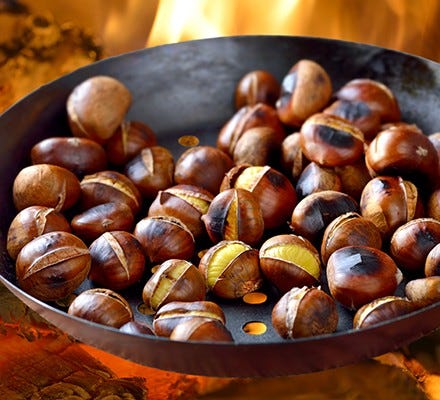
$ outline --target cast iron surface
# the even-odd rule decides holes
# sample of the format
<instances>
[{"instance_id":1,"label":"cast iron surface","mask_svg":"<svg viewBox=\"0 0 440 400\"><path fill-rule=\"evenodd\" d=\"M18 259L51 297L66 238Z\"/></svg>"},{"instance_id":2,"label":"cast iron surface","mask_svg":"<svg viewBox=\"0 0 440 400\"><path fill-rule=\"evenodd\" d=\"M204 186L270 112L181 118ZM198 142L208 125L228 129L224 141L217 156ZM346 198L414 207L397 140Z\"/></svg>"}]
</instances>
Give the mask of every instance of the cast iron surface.
<instances>
[{"instance_id":1,"label":"cast iron surface","mask_svg":"<svg viewBox=\"0 0 440 400\"><path fill-rule=\"evenodd\" d=\"M2 145L0 149L0 249L1 253L0 280L21 300L53 324L80 341L136 362L160 369L199 375L242 377L287 375L311 372L356 362L396 349L429 333L440 325L440 303L367 329L352 330L352 313L340 308L340 322L336 333L317 337L290 341L281 339L273 330L270 323L270 310L278 297L268 288L269 301L261 305L247 305L241 301L221 303L226 313L228 327L233 334L235 342L231 344L176 342L161 338L125 334L113 329L69 316L57 306L44 303L26 294L16 285L14 267L6 254L5 243L8 226L16 213L11 198L12 182L19 170L29 164L29 152L32 145L45 137L69 134L66 122L65 104L70 91L85 79L100 74L113 76L122 81L132 92L134 101L127 118L147 122L158 135L160 143L170 148L177 158L184 150L176 140L183 134L196 134L202 144L214 144L218 130L233 113L233 94L236 83L246 72L256 69L267 69L281 80L295 62L303 58L313 59L322 65L331 77L335 90L350 79L365 77L380 80L391 88L398 98L405 121L415 123L427 134L440 130L440 65L417 57L373 46L316 38L272 36L250 36L201 40L147 49L104 60L76 71L44 86L24 99L0 116L0 135ZM262 321L268 328L264 335L248 335L243 330L243 324L252 321ZM136 318L151 320L136 309L141 303L139 287L125 293L135 311ZM88 287L87 281L80 290Z\"/></svg>"}]
</instances>

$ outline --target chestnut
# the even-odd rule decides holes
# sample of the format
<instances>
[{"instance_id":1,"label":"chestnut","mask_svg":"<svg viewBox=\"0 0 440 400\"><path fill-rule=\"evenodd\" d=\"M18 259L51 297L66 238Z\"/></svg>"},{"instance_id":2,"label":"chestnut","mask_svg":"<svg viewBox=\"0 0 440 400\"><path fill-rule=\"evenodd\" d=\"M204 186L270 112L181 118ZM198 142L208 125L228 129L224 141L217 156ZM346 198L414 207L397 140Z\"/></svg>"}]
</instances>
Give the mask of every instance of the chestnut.
<instances>
[{"instance_id":1,"label":"chestnut","mask_svg":"<svg viewBox=\"0 0 440 400\"><path fill-rule=\"evenodd\" d=\"M170 340L181 341L217 342L233 342L233 338L231 333L224 324L217 320L208 318L190 318L178 323L169 336Z\"/></svg>"},{"instance_id":2,"label":"chestnut","mask_svg":"<svg viewBox=\"0 0 440 400\"><path fill-rule=\"evenodd\" d=\"M195 238L187 226L178 219L168 216L155 216L153 217L146 217L139 220L136 224L133 233L142 246L148 260L153 264L160 264L171 258L189 260L195 255Z\"/></svg>"},{"instance_id":3,"label":"chestnut","mask_svg":"<svg viewBox=\"0 0 440 400\"><path fill-rule=\"evenodd\" d=\"M353 327L356 329L365 328L380 323L385 322L397 317L407 314L415 309L414 304L407 299L398 296L390 295L392 296L387 296L376 299L364 305L357 310L354 316L353 323Z\"/></svg>"},{"instance_id":4,"label":"chestnut","mask_svg":"<svg viewBox=\"0 0 440 400\"><path fill-rule=\"evenodd\" d=\"M107 156L103 147L96 142L90 139L77 137L50 137L39 142L32 147L30 155L33 164L54 164L69 170L79 177L105 169L107 166Z\"/></svg>"},{"instance_id":5,"label":"chestnut","mask_svg":"<svg viewBox=\"0 0 440 400\"><path fill-rule=\"evenodd\" d=\"M76 290L87 277L91 266L91 258L89 250L84 242L76 236L68 232L60 231L52 231L36 237L25 245L18 254L16 262L16 277L21 288L35 298L45 301L55 301L66 297Z\"/></svg>"},{"instance_id":6,"label":"chestnut","mask_svg":"<svg viewBox=\"0 0 440 400\"><path fill-rule=\"evenodd\" d=\"M252 246L256 246L260 241L264 232L264 223L263 214L257 199L252 193L246 190L231 188L223 191L214 197L206 213L201 218L205 225L206 230L212 242L217 243L223 240L240 240Z\"/></svg>"},{"instance_id":7,"label":"chestnut","mask_svg":"<svg viewBox=\"0 0 440 400\"><path fill-rule=\"evenodd\" d=\"M235 88L235 106L237 110L247 105L254 105L258 103L265 103L274 106L280 94L280 84L275 76L265 70L252 70L241 77Z\"/></svg>"},{"instance_id":8,"label":"chestnut","mask_svg":"<svg viewBox=\"0 0 440 400\"><path fill-rule=\"evenodd\" d=\"M71 131L74 136L89 138L99 143L104 143L112 136L123 121L132 102L132 95L128 88L120 81L112 77L100 75L89 78L74 87L67 100L67 110L68 120Z\"/></svg>"},{"instance_id":9,"label":"chestnut","mask_svg":"<svg viewBox=\"0 0 440 400\"><path fill-rule=\"evenodd\" d=\"M224 240L211 247L205 252L200 260L198 267L205 280L208 290L218 297L229 299L235 299L243 296L260 288L263 282L259 264L258 251L245 243L237 240Z\"/></svg>"},{"instance_id":10,"label":"chestnut","mask_svg":"<svg viewBox=\"0 0 440 400\"><path fill-rule=\"evenodd\" d=\"M177 259L169 259L160 265L146 283L142 291L142 298L146 306L155 312L164 305L173 301L196 301L205 300L206 292L206 287L204 278L196 266L189 261Z\"/></svg>"},{"instance_id":11,"label":"chestnut","mask_svg":"<svg viewBox=\"0 0 440 400\"><path fill-rule=\"evenodd\" d=\"M206 213L214 196L208 191L198 186L181 184L172 186L159 192L149 207L148 212L148 217L159 216L168 216L179 219L192 233L196 240L207 234L203 223L201 219L202 215Z\"/></svg>"},{"instance_id":12,"label":"chestnut","mask_svg":"<svg viewBox=\"0 0 440 400\"><path fill-rule=\"evenodd\" d=\"M400 107L396 98L392 90L385 84L377 80L365 78L356 78L345 83L335 94L336 98L340 100L360 102L366 103L371 110L379 113L382 123L399 121L401 117Z\"/></svg>"},{"instance_id":13,"label":"chestnut","mask_svg":"<svg viewBox=\"0 0 440 400\"><path fill-rule=\"evenodd\" d=\"M430 218L418 218L408 222L397 228L390 240L390 254L394 259L401 269L407 272L418 274L423 274L426 260L429 253L440 241L440 221Z\"/></svg>"},{"instance_id":14,"label":"chestnut","mask_svg":"<svg viewBox=\"0 0 440 400\"><path fill-rule=\"evenodd\" d=\"M70 304L67 313L71 315L93 322L111 327L118 328L133 320L133 313L130 305L124 297L113 290L102 288L94 288L83 291Z\"/></svg>"},{"instance_id":15,"label":"chestnut","mask_svg":"<svg viewBox=\"0 0 440 400\"><path fill-rule=\"evenodd\" d=\"M71 227L65 216L61 213L50 207L40 206L30 206L20 211L13 219L8 229L6 245L7 251L10 257L15 260L22 247L36 237L42 234L54 231L62 231L71 232Z\"/></svg>"},{"instance_id":16,"label":"chestnut","mask_svg":"<svg viewBox=\"0 0 440 400\"><path fill-rule=\"evenodd\" d=\"M154 316L153 323L153 328L156 335L160 336L169 337L176 326L178 324L184 320L196 318L210 319L217 320L223 324L226 322L224 313L221 307L217 304L211 301L205 300L200 301L195 301L187 302L177 301L168 303L161 307L159 309Z\"/></svg>"},{"instance_id":17,"label":"chestnut","mask_svg":"<svg viewBox=\"0 0 440 400\"><path fill-rule=\"evenodd\" d=\"M374 223L355 212L348 212L337 217L328 225L324 232L320 252L323 264L326 264L329 257L333 252L340 248L353 245L366 246L381 249L382 245L382 237L380 231Z\"/></svg>"},{"instance_id":18,"label":"chestnut","mask_svg":"<svg viewBox=\"0 0 440 400\"><path fill-rule=\"evenodd\" d=\"M258 104L245 106L240 109L223 125L218 134L216 142L216 147L232 157L237 143L243 134L249 129L257 127L269 127L272 131L272 136L274 143L280 144L285 139L285 130L283 125L279 119L275 108L267 104L261 103L256 103Z\"/></svg>"},{"instance_id":19,"label":"chestnut","mask_svg":"<svg viewBox=\"0 0 440 400\"><path fill-rule=\"evenodd\" d=\"M364 135L357 127L350 122L336 116L322 113L316 113L309 117L302 125L300 131L300 142L303 153L310 160L315 162L320 165L328 167L334 167L352 164L360 160L364 153Z\"/></svg>"},{"instance_id":20,"label":"chestnut","mask_svg":"<svg viewBox=\"0 0 440 400\"><path fill-rule=\"evenodd\" d=\"M371 180L371 176L365 163L364 158L361 158L357 163L342 166L338 166L334 168L335 171L339 177L342 185L341 191L349 195L357 201L359 201L363 190L367 183Z\"/></svg>"},{"instance_id":21,"label":"chestnut","mask_svg":"<svg viewBox=\"0 0 440 400\"><path fill-rule=\"evenodd\" d=\"M433 144L425 134L418 128L407 124L401 124L396 126L392 126L379 132L371 142L366 151L365 158L367 166L374 175L397 175L409 180L421 187L430 187L437 184L439 176L439 158L436 150Z\"/></svg>"},{"instance_id":22,"label":"chestnut","mask_svg":"<svg viewBox=\"0 0 440 400\"><path fill-rule=\"evenodd\" d=\"M405 294L410 301L418 308L424 307L440 301L440 276L429 276L431 277L420 278L411 280L406 284L405 289Z\"/></svg>"},{"instance_id":23,"label":"chestnut","mask_svg":"<svg viewBox=\"0 0 440 400\"><path fill-rule=\"evenodd\" d=\"M104 147L107 157L109 163L115 166L123 166L134 157L140 153L144 148L158 145L156 133L152 130L150 126L140 121L123 121L119 126L116 131L106 143Z\"/></svg>"},{"instance_id":24,"label":"chestnut","mask_svg":"<svg viewBox=\"0 0 440 400\"><path fill-rule=\"evenodd\" d=\"M276 103L276 107L279 118L284 124L292 126L301 126L307 118L323 109L327 104L331 97L333 89L331 80L325 69L315 61L306 59L302 59L293 65L283 79L281 85L280 97Z\"/></svg>"},{"instance_id":25,"label":"chestnut","mask_svg":"<svg viewBox=\"0 0 440 400\"><path fill-rule=\"evenodd\" d=\"M84 176L80 182L81 196L81 206L83 210L90 208L103 203L116 202L127 204L135 216L139 211L142 204L142 195L132 181L126 176L120 172L109 170L104 170L93 174Z\"/></svg>"},{"instance_id":26,"label":"chestnut","mask_svg":"<svg viewBox=\"0 0 440 400\"><path fill-rule=\"evenodd\" d=\"M302 172L304 168L308 165L309 161L305 156L302 151L300 143L300 132L295 132L288 135L283 141L281 145L281 171L285 174L295 182L297 181Z\"/></svg>"},{"instance_id":27,"label":"chestnut","mask_svg":"<svg viewBox=\"0 0 440 400\"><path fill-rule=\"evenodd\" d=\"M71 226L74 233L86 242L90 242L96 239L105 232L119 230L131 231L134 224L134 216L132 210L126 203L109 202L94 206L78 214L74 215L71 221Z\"/></svg>"},{"instance_id":28,"label":"chestnut","mask_svg":"<svg viewBox=\"0 0 440 400\"><path fill-rule=\"evenodd\" d=\"M439 220L440 220L440 188L438 188L431 192L428 199L427 203L426 212L426 216L429 217Z\"/></svg>"},{"instance_id":29,"label":"chestnut","mask_svg":"<svg viewBox=\"0 0 440 400\"><path fill-rule=\"evenodd\" d=\"M265 229L272 229L280 227L288 222L291 213L297 202L297 197L295 189L289 179L281 172L269 166L255 166L241 165L233 168L226 174L220 187L221 191L232 188L238 188L250 191L255 197L260 205L263 215Z\"/></svg>"},{"instance_id":30,"label":"chestnut","mask_svg":"<svg viewBox=\"0 0 440 400\"><path fill-rule=\"evenodd\" d=\"M331 295L341 304L349 309L358 309L362 306L378 298L394 294L403 277L401 272L392 258L386 253L379 249L366 246L347 246L334 251L329 257L326 268L328 284Z\"/></svg>"},{"instance_id":31,"label":"chestnut","mask_svg":"<svg viewBox=\"0 0 440 400\"><path fill-rule=\"evenodd\" d=\"M324 231L330 222L337 217L348 212L359 212L359 206L357 202L347 194L331 190L326 190L317 192L311 194L300 201L293 210L291 215L290 226L295 234L303 236L315 245L319 244L322 238Z\"/></svg>"},{"instance_id":32,"label":"chestnut","mask_svg":"<svg viewBox=\"0 0 440 400\"><path fill-rule=\"evenodd\" d=\"M328 190L341 191L342 187L341 179L334 169L321 166L314 162L310 162L303 170L297 181L295 188L299 199L301 199L311 194L319 191Z\"/></svg>"},{"instance_id":33,"label":"chestnut","mask_svg":"<svg viewBox=\"0 0 440 400\"><path fill-rule=\"evenodd\" d=\"M176 184L186 184L201 187L214 195L218 193L224 175L233 165L232 158L219 149L211 146L195 146L184 151L176 161L174 175L174 180Z\"/></svg>"},{"instance_id":34,"label":"chestnut","mask_svg":"<svg viewBox=\"0 0 440 400\"><path fill-rule=\"evenodd\" d=\"M154 336L155 334L152 328L146 323L138 321L133 319L133 320L127 322L121 326L120 326L119 330L122 332L130 334L141 335L152 335Z\"/></svg>"},{"instance_id":35,"label":"chestnut","mask_svg":"<svg viewBox=\"0 0 440 400\"><path fill-rule=\"evenodd\" d=\"M161 146L152 146L144 149L136 156L125 165L124 173L136 186L144 198L148 200L154 199L158 192L167 188L173 185L174 165L174 158L170 151Z\"/></svg>"},{"instance_id":36,"label":"chestnut","mask_svg":"<svg viewBox=\"0 0 440 400\"><path fill-rule=\"evenodd\" d=\"M373 222L379 229L382 235L383 239L388 240L399 226L413 219L423 215L423 204L419 196L418 189L413 183L398 176L379 176L370 180L363 189L359 203L362 216Z\"/></svg>"},{"instance_id":37,"label":"chestnut","mask_svg":"<svg viewBox=\"0 0 440 400\"><path fill-rule=\"evenodd\" d=\"M19 171L13 183L13 201L15 206L18 211L30 206L37 205L51 207L58 211L64 211L70 208L77 203L81 195L80 182L76 175L72 172L65 168L49 164L37 164L26 167Z\"/></svg>"},{"instance_id":38,"label":"chestnut","mask_svg":"<svg viewBox=\"0 0 440 400\"><path fill-rule=\"evenodd\" d=\"M280 234L267 239L261 246L259 251L260 267L264 277L278 289L282 294L294 287L311 286L319 284L321 275L321 265L319 253L315 247L305 238L291 234Z\"/></svg>"},{"instance_id":39,"label":"chestnut","mask_svg":"<svg viewBox=\"0 0 440 400\"><path fill-rule=\"evenodd\" d=\"M336 331L339 318L335 301L332 297L319 288L315 287L294 287L282 296L274 306L271 314L272 324L276 332L284 339L292 339L304 337L309 337L332 333Z\"/></svg>"},{"instance_id":40,"label":"chestnut","mask_svg":"<svg viewBox=\"0 0 440 400\"><path fill-rule=\"evenodd\" d=\"M433 276L440 276L440 243L434 246L429 252L426 258L425 263L424 271L426 277Z\"/></svg>"},{"instance_id":41,"label":"chestnut","mask_svg":"<svg viewBox=\"0 0 440 400\"><path fill-rule=\"evenodd\" d=\"M134 235L126 231L112 231L104 233L91 243L89 249L92 261L89 277L97 286L118 291L127 288L136 283L142 278L145 268L145 257L142 247Z\"/></svg>"}]
</instances>

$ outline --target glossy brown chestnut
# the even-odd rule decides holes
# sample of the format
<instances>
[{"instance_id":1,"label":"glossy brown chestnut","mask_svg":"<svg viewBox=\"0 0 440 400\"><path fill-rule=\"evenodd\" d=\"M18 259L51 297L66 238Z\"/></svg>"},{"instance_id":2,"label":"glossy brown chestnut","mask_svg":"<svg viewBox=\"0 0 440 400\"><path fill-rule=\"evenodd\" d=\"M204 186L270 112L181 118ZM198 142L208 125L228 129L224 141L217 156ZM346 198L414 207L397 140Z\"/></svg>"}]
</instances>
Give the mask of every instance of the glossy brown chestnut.
<instances>
[{"instance_id":1,"label":"glossy brown chestnut","mask_svg":"<svg viewBox=\"0 0 440 400\"><path fill-rule=\"evenodd\" d=\"M136 156L127 163L124 170L126 175L135 185L145 199L150 200L154 199L158 192L172 186L174 182L174 158L170 151L164 147L160 146L152 146L144 149Z\"/></svg>"},{"instance_id":2,"label":"glossy brown chestnut","mask_svg":"<svg viewBox=\"0 0 440 400\"><path fill-rule=\"evenodd\" d=\"M153 328L156 335L160 336L169 337L176 326L181 322L187 319L198 318L217 320L223 324L226 322L224 313L221 307L212 301L203 300L203 301L182 302L178 301L169 303L159 308L159 309L154 316L153 323Z\"/></svg>"},{"instance_id":3,"label":"glossy brown chestnut","mask_svg":"<svg viewBox=\"0 0 440 400\"><path fill-rule=\"evenodd\" d=\"M19 211L27 207L35 205L45 206L53 208L58 211L64 211L76 204L80 197L81 192L80 185L80 181L74 173L63 167L49 164L39 164L26 167L19 171L13 183L13 199L15 207Z\"/></svg>"},{"instance_id":4,"label":"glossy brown chestnut","mask_svg":"<svg viewBox=\"0 0 440 400\"><path fill-rule=\"evenodd\" d=\"M269 166L253 166L242 165L232 168L225 176L221 185L221 191L232 188L238 188L250 191L259 202L263 215L265 229L271 229L280 227L287 223L290 217L291 213L297 202L297 197L296 192L291 182L284 174Z\"/></svg>"},{"instance_id":5,"label":"glossy brown chestnut","mask_svg":"<svg viewBox=\"0 0 440 400\"><path fill-rule=\"evenodd\" d=\"M92 260L89 278L98 286L114 290L121 290L131 286L139 281L142 277L145 270L145 256L141 245L134 235L126 231L113 231L104 233L91 243L89 249Z\"/></svg>"},{"instance_id":6,"label":"glossy brown chestnut","mask_svg":"<svg viewBox=\"0 0 440 400\"><path fill-rule=\"evenodd\" d=\"M353 323L353 327L356 329L365 328L380 323L385 322L397 317L407 314L415 309L415 307L413 303L407 299L392 295L394 296L387 296L376 299L358 309L354 316Z\"/></svg>"},{"instance_id":7,"label":"glossy brown chestnut","mask_svg":"<svg viewBox=\"0 0 440 400\"><path fill-rule=\"evenodd\" d=\"M340 177L333 168L323 167L314 162L310 162L303 170L297 181L295 188L299 199L301 199L311 194L319 191L328 190L341 191L342 187L342 183Z\"/></svg>"},{"instance_id":8,"label":"glossy brown chestnut","mask_svg":"<svg viewBox=\"0 0 440 400\"><path fill-rule=\"evenodd\" d=\"M96 142L90 139L77 137L50 137L39 142L32 147L31 152L31 160L33 164L54 164L69 170L79 177L106 169L107 165L107 156L103 147Z\"/></svg>"},{"instance_id":9,"label":"glossy brown chestnut","mask_svg":"<svg viewBox=\"0 0 440 400\"><path fill-rule=\"evenodd\" d=\"M418 218L408 222L397 229L391 238L390 243L390 254L402 270L418 274L423 274L425 266L426 259L429 253L436 245L440 243L440 221L430 218Z\"/></svg>"},{"instance_id":10,"label":"glossy brown chestnut","mask_svg":"<svg viewBox=\"0 0 440 400\"><path fill-rule=\"evenodd\" d=\"M16 275L20 287L30 295L44 301L55 301L64 298L73 292L87 278L91 264L91 258L89 250L82 240L69 232L59 231L54 231L46 233L35 238L26 244L19 253L16 262Z\"/></svg>"},{"instance_id":11,"label":"glossy brown chestnut","mask_svg":"<svg viewBox=\"0 0 440 400\"><path fill-rule=\"evenodd\" d=\"M282 81L281 88L280 97L276 104L278 115L283 124L300 127L305 120L325 107L331 98L333 88L331 80L325 69L319 64L312 60L302 59L292 66Z\"/></svg>"},{"instance_id":12,"label":"glossy brown chestnut","mask_svg":"<svg viewBox=\"0 0 440 400\"><path fill-rule=\"evenodd\" d=\"M207 250L199 261L199 269L205 280L207 288L215 295L221 298L232 299L239 298L260 288L263 282L259 264L258 251L245 243L240 241L227 241L226 240L218 243Z\"/></svg>"},{"instance_id":13,"label":"glossy brown chestnut","mask_svg":"<svg viewBox=\"0 0 440 400\"><path fill-rule=\"evenodd\" d=\"M321 265L319 253L315 247L306 239L297 235L287 234L280 234L267 239L259 249L260 267L265 278L275 286L280 293L285 293L294 287L313 286L319 284L321 276Z\"/></svg>"},{"instance_id":14,"label":"glossy brown chestnut","mask_svg":"<svg viewBox=\"0 0 440 400\"><path fill-rule=\"evenodd\" d=\"M240 240L252 246L256 246L260 241L264 232L264 223L263 214L257 199L252 193L247 190L234 188L224 190L214 197L206 213L201 217L207 232L212 242L217 243L223 240Z\"/></svg>"},{"instance_id":15,"label":"glossy brown chestnut","mask_svg":"<svg viewBox=\"0 0 440 400\"><path fill-rule=\"evenodd\" d=\"M267 104L262 103L258 103L254 105L245 106L238 110L236 112L221 128L217 137L216 146L221 150L232 157L236 144L243 134L248 130L255 127L268 127L272 129L274 142L279 144L285 139L285 130L283 125L279 119L275 108Z\"/></svg>"},{"instance_id":16,"label":"glossy brown chestnut","mask_svg":"<svg viewBox=\"0 0 440 400\"><path fill-rule=\"evenodd\" d=\"M410 301L418 308L424 307L440 301L440 276L432 276L428 277L410 280L405 287L405 294Z\"/></svg>"},{"instance_id":17,"label":"glossy brown chestnut","mask_svg":"<svg viewBox=\"0 0 440 400\"><path fill-rule=\"evenodd\" d=\"M128 88L121 81L109 76L95 76L85 80L73 89L67 100L67 111L69 126L74 136L89 138L99 143L104 143L112 136L123 121L132 102L132 96Z\"/></svg>"},{"instance_id":18,"label":"glossy brown chestnut","mask_svg":"<svg viewBox=\"0 0 440 400\"><path fill-rule=\"evenodd\" d=\"M57 231L62 231L71 232L71 227L68 221L64 215L52 208L43 206L30 206L20 211L13 219L8 229L6 245L7 251L10 257L15 260L22 247L36 237L48 232Z\"/></svg>"},{"instance_id":19,"label":"glossy brown chestnut","mask_svg":"<svg viewBox=\"0 0 440 400\"><path fill-rule=\"evenodd\" d=\"M384 239L388 240L397 228L407 222L423 215L423 205L419 195L417 187L411 182L400 177L396 176L380 176L371 179L363 189L359 203L362 216L373 222L379 229Z\"/></svg>"},{"instance_id":20,"label":"glossy brown chestnut","mask_svg":"<svg viewBox=\"0 0 440 400\"><path fill-rule=\"evenodd\" d=\"M409 180L421 187L432 187L432 185L437 185L439 176L439 158L436 150L433 144L424 133L412 125L405 124L395 125L379 132L367 148L365 156L366 163L372 174L379 175L397 175Z\"/></svg>"},{"instance_id":21,"label":"glossy brown chestnut","mask_svg":"<svg viewBox=\"0 0 440 400\"><path fill-rule=\"evenodd\" d=\"M329 257L333 252L340 248L353 245L373 247L379 249L382 247L382 239L380 231L374 223L355 212L349 212L336 217L327 227L324 232L320 252L322 261L325 265Z\"/></svg>"},{"instance_id":22,"label":"glossy brown chestnut","mask_svg":"<svg viewBox=\"0 0 440 400\"><path fill-rule=\"evenodd\" d=\"M394 94L388 86L376 80L364 78L358 78L349 81L338 90L335 95L337 99L341 100L363 102L367 104L371 110L378 112L380 115L382 123L399 121L401 117L400 108L397 100Z\"/></svg>"},{"instance_id":23,"label":"glossy brown chestnut","mask_svg":"<svg viewBox=\"0 0 440 400\"><path fill-rule=\"evenodd\" d=\"M283 172L295 182L297 181L304 168L308 165L309 161L305 156L302 151L300 143L300 132L295 132L288 135L283 141L281 145L281 168Z\"/></svg>"},{"instance_id":24,"label":"glossy brown chestnut","mask_svg":"<svg viewBox=\"0 0 440 400\"><path fill-rule=\"evenodd\" d=\"M365 186L371 178L371 176L365 163L364 158L363 158L354 164L336 167L334 169L340 178L342 187L341 191L349 195L357 201L359 201L363 190Z\"/></svg>"},{"instance_id":25,"label":"glossy brown chestnut","mask_svg":"<svg viewBox=\"0 0 440 400\"><path fill-rule=\"evenodd\" d=\"M273 327L280 336L286 339L292 339L304 337L308 337L332 333L336 331L339 318L335 301L332 297L319 288L314 287L310 288L306 287L299 288L295 287L283 295L273 308L271 316Z\"/></svg>"},{"instance_id":26,"label":"glossy brown chestnut","mask_svg":"<svg viewBox=\"0 0 440 400\"><path fill-rule=\"evenodd\" d=\"M329 190L314 193L306 197L299 202L294 209L291 215L290 226L295 234L303 236L317 246L320 244L324 231L330 222L337 217L348 212L359 212L359 206L357 202L347 194L340 192Z\"/></svg>"},{"instance_id":27,"label":"glossy brown chestnut","mask_svg":"<svg viewBox=\"0 0 440 400\"><path fill-rule=\"evenodd\" d=\"M254 105L258 103L265 103L274 106L280 94L280 84L275 76L265 70L253 70L245 74L238 82L235 91L235 106L237 110L247 105Z\"/></svg>"},{"instance_id":28,"label":"glossy brown chestnut","mask_svg":"<svg viewBox=\"0 0 440 400\"><path fill-rule=\"evenodd\" d=\"M359 160L364 154L364 137L363 132L350 122L336 116L322 113L317 113L309 117L303 124L300 130L300 142L303 153L309 160L313 161L322 166L333 167L353 164Z\"/></svg>"},{"instance_id":29,"label":"glossy brown chestnut","mask_svg":"<svg viewBox=\"0 0 440 400\"><path fill-rule=\"evenodd\" d=\"M224 152L212 146L195 146L184 151L177 160L175 165L174 180L176 184L186 184L201 187L214 195L218 193L224 175L233 165L232 159Z\"/></svg>"},{"instance_id":30,"label":"glossy brown chestnut","mask_svg":"<svg viewBox=\"0 0 440 400\"><path fill-rule=\"evenodd\" d=\"M109 170L104 170L91 175L87 175L80 181L81 195L81 206L83 210L93 207L100 204L112 202L125 203L130 207L135 216L141 208L142 197L139 191L133 182L126 176L120 172Z\"/></svg>"},{"instance_id":31,"label":"glossy brown chestnut","mask_svg":"<svg viewBox=\"0 0 440 400\"><path fill-rule=\"evenodd\" d=\"M155 334L152 328L146 323L135 320L132 320L122 325L119 329L122 332L130 334L141 335L152 335L154 336Z\"/></svg>"},{"instance_id":32,"label":"glossy brown chestnut","mask_svg":"<svg viewBox=\"0 0 440 400\"><path fill-rule=\"evenodd\" d=\"M327 264L327 279L331 295L341 304L349 309L358 309L362 306L378 298L393 295L402 279L402 274L393 260L387 253L375 248L363 246L348 246L339 249L332 253L329 258Z\"/></svg>"},{"instance_id":33,"label":"glossy brown chestnut","mask_svg":"<svg viewBox=\"0 0 440 400\"><path fill-rule=\"evenodd\" d=\"M78 295L72 302L68 309L68 314L103 325L119 328L133 319L133 313L129 304L125 298L116 292L109 289L99 288L95 288L86 290Z\"/></svg>"},{"instance_id":34,"label":"glossy brown chestnut","mask_svg":"<svg viewBox=\"0 0 440 400\"><path fill-rule=\"evenodd\" d=\"M190 318L179 323L173 330L169 337L171 340L182 341L216 342L233 342L233 338L231 333L224 324L217 320L206 318Z\"/></svg>"},{"instance_id":35,"label":"glossy brown chestnut","mask_svg":"<svg viewBox=\"0 0 440 400\"><path fill-rule=\"evenodd\" d=\"M105 149L109 163L116 166L123 166L130 160L141 152L142 149L157 145L157 136L150 126L140 121L123 121L111 138L105 143Z\"/></svg>"},{"instance_id":36,"label":"glossy brown chestnut","mask_svg":"<svg viewBox=\"0 0 440 400\"><path fill-rule=\"evenodd\" d=\"M195 255L195 240L193 235L183 222L178 219L168 216L156 216L152 217L145 217L137 222L133 231L134 235L140 243L150 263L155 264L160 264L169 259L176 259L189 260Z\"/></svg>"},{"instance_id":37,"label":"glossy brown chestnut","mask_svg":"<svg viewBox=\"0 0 440 400\"><path fill-rule=\"evenodd\" d=\"M148 216L168 216L178 219L184 223L192 233L196 239L200 238L207 233L200 217L206 213L214 196L208 191L198 186L181 184L173 186L159 192L151 204L148 210Z\"/></svg>"},{"instance_id":38,"label":"glossy brown chestnut","mask_svg":"<svg viewBox=\"0 0 440 400\"><path fill-rule=\"evenodd\" d=\"M433 276L440 276L440 243L436 245L429 251L429 252L426 258L424 271L426 277Z\"/></svg>"},{"instance_id":39,"label":"glossy brown chestnut","mask_svg":"<svg viewBox=\"0 0 440 400\"><path fill-rule=\"evenodd\" d=\"M125 203L108 202L92 207L74 216L71 221L72 231L78 236L85 241L90 242L94 240L104 233L111 231L120 230L131 231L134 224L134 216L130 207Z\"/></svg>"},{"instance_id":40,"label":"glossy brown chestnut","mask_svg":"<svg viewBox=\"0 0 440 400\"><path fill-rule=\"evenodd\" d=\"M196 301L205 300L206 292L206 287L204 279L202 275L195 265L188 261L177 259L170 259L160 265L146 283L142 292L142 298L146 306L152 310L156 311L165 304L175 301Z\"/></svg>"}]
</instances>

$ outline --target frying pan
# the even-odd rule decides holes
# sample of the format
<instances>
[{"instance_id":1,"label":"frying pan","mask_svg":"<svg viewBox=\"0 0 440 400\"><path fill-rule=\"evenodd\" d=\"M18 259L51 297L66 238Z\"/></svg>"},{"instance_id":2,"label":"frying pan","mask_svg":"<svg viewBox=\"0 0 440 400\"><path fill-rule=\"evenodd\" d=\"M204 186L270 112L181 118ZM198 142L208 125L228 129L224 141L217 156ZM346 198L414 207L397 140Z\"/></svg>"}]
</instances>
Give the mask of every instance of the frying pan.
<instances>
[{"instance_id":1,"label":"frying pan","mask_svg":"<svg viewBox=\"0 0 440 400\"><path fill-rule=\"evenodd\" d=\"M164 338L129 334L68 315L56 305L42 302L28 295L17 286L13 264L6 254L5 240L9 224L16 213L11 198L12 182L19 170L30 163L29 152L32 145L45 137L68 134L65 104L70 91L85 79L100 74L113 76L121 80L133 93L134 102L126 119L145 121L157 133L160 143L170 148L176 158L185 150L177 142L177 138L186 134L198 135L201 144L214 144L218 130L233 113L233 94L236 83L246 72L256 69L268 70L281 80L295 62L303 58L313 59L322 65L330 75L335 90L350 79L365 77L379 80L389 86L399 100L404 121L415 123L427 134L440 130L440 65L425 59L373 46L319 38L276 36L242 36L192 41L142 50L107 59L80 69L40 88L6 111L0 118L1 147L0 152L0 247L0 281L32 309L72 337L108 352L147 366L189 374L231 377L265 377L306 373L353 363L397 349L431 332L440 325L440 303L362 330L352 330L352 314L343 308L339 309L341 316L337 331L333 334L294 340L281 339L270 325L270 311L277 297L268 290L268 301L255 306L241 301L220 303L225 311L228 326L234 337L234 343L177 342ZM140 296L138 287L125 294L133 307L136 319L152 318L139 313ZM267 331L260 335L248 335L242 327L251 320L266 324ZM91 285L86 281L81 290Z\"/></svg>"}]
</instances>

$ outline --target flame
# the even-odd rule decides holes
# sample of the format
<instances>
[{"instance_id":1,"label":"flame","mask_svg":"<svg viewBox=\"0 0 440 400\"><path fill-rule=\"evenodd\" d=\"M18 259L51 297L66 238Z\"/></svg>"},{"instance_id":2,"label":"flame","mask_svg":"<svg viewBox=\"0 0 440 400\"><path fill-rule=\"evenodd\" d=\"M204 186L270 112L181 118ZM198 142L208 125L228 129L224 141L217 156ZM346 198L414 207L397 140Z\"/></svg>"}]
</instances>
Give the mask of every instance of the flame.
<instances>
[{"instance_id":1,"label":"flame","mask_svg":"<svg viewBox=\"0 0 440 400\"><path fill-rule=\"evenodd\" d=\"M242 0L238 1L226 0L160 0L155 19L146 45L150 47L164 44L211 37L253 34L317 36L372 44L403 51L440 61L440 48L437 44L440 33L440 2L436 0L385 0L381 3L362 0L270 0Z\"/></svg>"}]
</instances>

